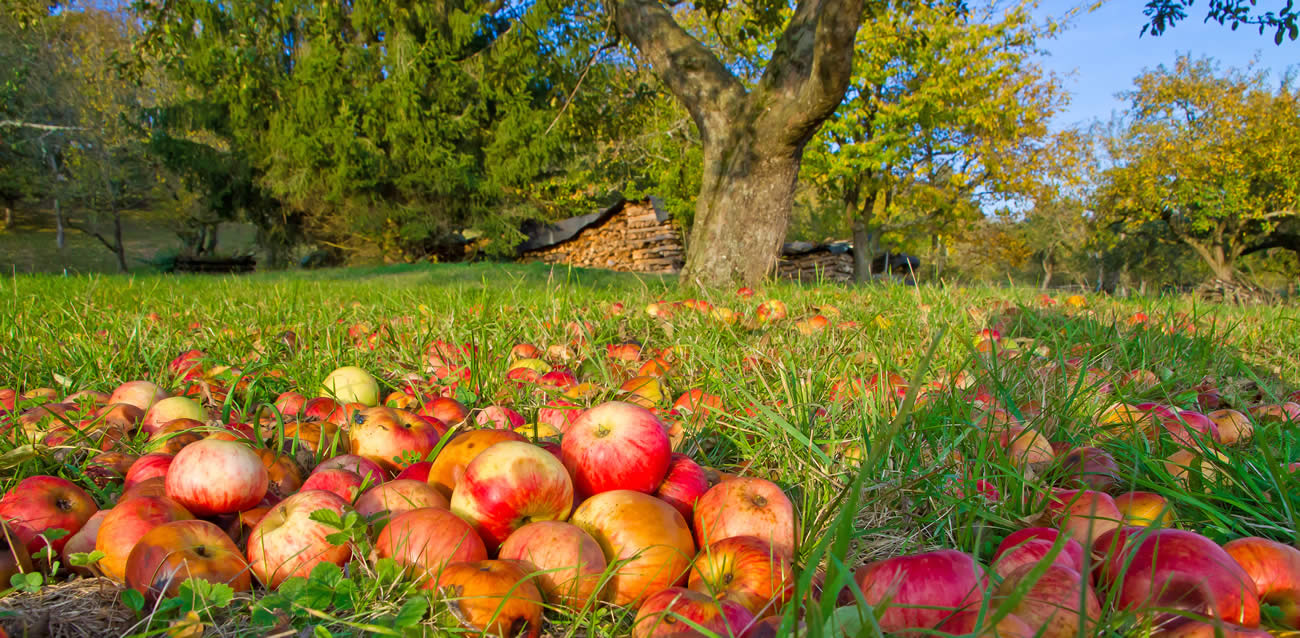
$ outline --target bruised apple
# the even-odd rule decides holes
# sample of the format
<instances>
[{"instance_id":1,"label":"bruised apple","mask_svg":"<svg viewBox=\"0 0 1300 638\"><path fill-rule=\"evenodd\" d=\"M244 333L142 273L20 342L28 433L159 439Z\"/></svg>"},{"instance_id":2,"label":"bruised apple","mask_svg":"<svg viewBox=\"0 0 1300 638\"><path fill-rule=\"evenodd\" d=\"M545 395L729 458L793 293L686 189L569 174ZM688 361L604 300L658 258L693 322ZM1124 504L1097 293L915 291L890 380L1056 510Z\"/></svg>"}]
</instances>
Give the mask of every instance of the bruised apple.
<instances>
[{"instance_id":1,"label":"bruised apple","mask_svg":"<svg viewBox=\"0 0 1300 638\"><path fill-rule=\"evenodd\" d=\"M353 416L348 435L352 453L372 460L389 472L397 472L413 462L423 461L436 447L440 439L439 428L429 421L412 412L392 408L376 407L363 410Z\"/></svg>"},{"instance_id":2,"label":"bruised apple","mask_svg":"<svg viewBox=\"0 0 1300 638\"><path fill-rule=\"evenodd\" d=\"M93 549L105 554L99 561L99 567L105 576L118 581L124 581L126 574L126 564L131 552L140 539L150 530L164 523L192 519L193 515L182 506L166 496L124 498L107 513L96 535Z\"/></svg>"},{"instance_id":3,"label":"bruised apple","mask_svg":"<svg viewBox=\"0 0 1300 638\"><path fill-rule=\"evenodd\" d=\"M483 560L475 562L453 562L446 565L437 576L435 588L446 602L452 615L462 627L487 635L535 638L541 633L543 609L541 593L523 570L513 562L501 560Z\"/></svg>"},{"instance_id":4,"label":"bruised apple","mask_svg":"<svg viewBox=\"0 0 1300 638\"><path fill-rule=\"evenodd\" d=\"M442 448L429 469L428 480L429 484L437 489L446 497L450 499L457 483L464 474L465 469L474 458L493 445L505 441L526 441L525 437L512 431L491 429L465 431L454 435Z\"/></svg>"},{"instance_id":5,"label":"bruised apple","mask_svg":"<svg viewBox=\"0 0 1300 638\"><path fill-rule=\"evenodd\" d=\"M126 564L126 582L129 587L143 594L148 602L152 603L160 599L176 596L182 583L193 579L228 585L236 592L248 591L252 586L249 570L238 547L222 529L210 522L199 520L180 520L156 526L143 536L132 550Z\"/></svg>"},{"instance_id":6,"label":"bruised apple","mask_svg":"<svg viewBox=\"0 0 1300 638\"><path fill-rule=\"evenodd\" d=\"M662 588L677 585L682 581L696 552L694 541L687 523L676 509L655 497L629 490L615 490L594 495L576 508L570 521L592 536L600 546L608 563L622 562L612 574L610 601L616 604L638 606L645 597Z\"/></svg>"}]
</instances>

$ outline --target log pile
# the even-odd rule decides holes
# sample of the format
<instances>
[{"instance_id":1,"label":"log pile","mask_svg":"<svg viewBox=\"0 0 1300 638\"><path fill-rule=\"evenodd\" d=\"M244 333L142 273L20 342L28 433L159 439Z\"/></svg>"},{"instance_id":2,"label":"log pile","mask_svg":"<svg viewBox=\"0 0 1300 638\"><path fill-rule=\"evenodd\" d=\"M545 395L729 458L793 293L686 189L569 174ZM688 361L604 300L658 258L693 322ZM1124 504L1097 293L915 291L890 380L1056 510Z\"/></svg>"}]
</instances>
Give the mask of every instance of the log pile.
<instances>
[{"instance_id":1,"label":"log pile","mask_svg":"<svg viewBox=\"0 0 1300 638\"><path fill-rule=\"evenodd\" d=\"M804 283L814 283L819 281L850 282L853 277L853 254L846 252L837 254L826 250L821 250L795 255L783 255L778 264L777 270L780 278L794 280Z\"/></svg>"},{"instance_id":2,"label":"log pile","mask_svg":"<svg viewBox=\"0 0 1300 638\"><path fill-rule=\"evenodd\" d=\"M566 264L579 267L600 268L621 271L669 274L678 272L684 264L684 248L679 230L670 218L661 222L653 206L647 203L627 202L621 210L605 221L582 229L575 237L554 245L525 252L521 257L524 261L538 261L549 264Z\"/></svg>"}]
</instances>

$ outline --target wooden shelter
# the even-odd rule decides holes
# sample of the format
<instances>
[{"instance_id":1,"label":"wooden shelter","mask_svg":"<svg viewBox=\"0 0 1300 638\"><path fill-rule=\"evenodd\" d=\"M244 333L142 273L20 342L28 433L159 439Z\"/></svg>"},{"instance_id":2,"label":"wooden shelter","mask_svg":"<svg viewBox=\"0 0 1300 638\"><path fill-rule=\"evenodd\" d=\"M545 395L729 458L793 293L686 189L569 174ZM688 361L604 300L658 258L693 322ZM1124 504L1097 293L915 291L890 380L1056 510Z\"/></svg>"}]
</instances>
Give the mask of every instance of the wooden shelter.
<instances>
[{"instance_id":1,"label":"wooden shelter","mask_svg":"<svg viewBox=\"0 0 1300 638\"><path fill-rule=\"evenodd\" d=\"M537 224L525 226L523 230L529 239L516 248L519 260L623 271L668 274L679 272L684 263L685 254L682 233L662 203L654 197L639 201L622 200L603 210L545 225Z\"/></svg>"},{"instance_id":2,"label":"wooden shelter","mask_svg":"<svg viewBox=\"0 0 1300 638\"><path fill-rule=\"evenodd\" d=\"M792 242L784 244L777 268L777 277L808 283L826 281L846 283L853 281L853 245L846 240L819 244L804 242ZM870 265L871 275L892 275L910 279L913 273L920 268L920 260L912 255L885 253L876 257Z\"/></svg>"}]
</instances>

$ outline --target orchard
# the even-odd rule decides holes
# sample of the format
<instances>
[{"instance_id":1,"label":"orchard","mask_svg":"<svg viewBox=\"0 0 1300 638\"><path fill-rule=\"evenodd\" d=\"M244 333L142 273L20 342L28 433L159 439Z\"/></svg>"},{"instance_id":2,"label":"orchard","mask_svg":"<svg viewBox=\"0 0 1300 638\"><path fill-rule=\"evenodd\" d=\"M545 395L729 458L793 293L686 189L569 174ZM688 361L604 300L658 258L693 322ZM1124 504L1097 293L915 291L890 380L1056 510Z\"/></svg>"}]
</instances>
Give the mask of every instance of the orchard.
<instances>
[{"instance_id":1,"label":"orchard","mask_svg":"<svg viewBox=\"0 0 1300 638\"><path fill-rule=\"evenodd\" d=\"M1300 628L1300 500L1296 339L1285 308L1242 310L1167 299L1138 302L1012 290L881 286L684 292L659 281L583 274L575 281L461 269L356 273L359 281L296 275L179 282L18 279L0 306L0 628L9 635L351 635L626 636L1097 636L1262 637Z\"/></svg>"}]
</instances>

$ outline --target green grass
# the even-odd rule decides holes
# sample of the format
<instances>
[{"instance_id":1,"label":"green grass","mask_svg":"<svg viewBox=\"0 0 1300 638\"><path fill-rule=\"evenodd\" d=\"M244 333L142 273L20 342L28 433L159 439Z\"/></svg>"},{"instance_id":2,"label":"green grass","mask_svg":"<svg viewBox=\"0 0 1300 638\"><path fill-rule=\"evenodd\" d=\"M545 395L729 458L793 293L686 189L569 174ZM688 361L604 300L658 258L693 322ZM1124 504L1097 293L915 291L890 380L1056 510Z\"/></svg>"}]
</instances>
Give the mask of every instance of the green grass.
<instances>
[{"instance_id":1,"label":"green grass","mask_svg":"<svg viewBox=\"0 0 1300 638\"><path fill-rule=\"evenodd\" d=\"M166 364L182 350L203 349L211 362L233 365L255 381L217 409L247 413L291 387L310 393L329 371L341 365L362 365L393 390L398 375L423 369L424 349L437 338L478 347L466 401L473 407L506 402L531 420L543 399L505 384L506 355L515 343L570 344L570 322L591 322L571 369L602 389L591 404L617 397L618 374L604 364L606 344L637 340L647 353L674 346L683 356L664 381L672 397L695 387L720 396L731 415L711 415L681 446L701 464L771 478L789 494L800 518L799 589L789 613L816 635L833 626L854 635L875 635L866 606L837 609L836 596L810 597L815 572L823 572L828 593L850 584L853 569L869 560L940 548L970 551L986 565L1003 536L1036 522L1053 475L1025 473L990 440L972 395L978 386L1053 440L1082 445L1101 441L1094 417L1113 401L1153 401L1195 408L1195 385L1210 376L1233 408L1276 399L1296 388L1300 335L1292 307L1242 309L1201 305L1184 298L1119 301L1090 296L1083 307L1041 304L1037 292L1016 289L877 286L858 288L774 285L748 301L727 290L693 294L750 318L763 299L778 298L789 306L790 318L764 325L729 324L684 307L667 320L646 315L647 303L687 299L671 279L537 266L440 265L259 274L246 277L13 276L0 284L0 388L110 391L122 381L145 378L176 387ZM1218 478L1181 486L1161 462L1176 449L1171 439L1130 436L1099 443L1117 459L1123 488L1160 492L1173 503L1178 525L1221 542L1250 534L1296 543L1300 486L1285 465L1300 458L1300 443L1292 424L1260 424L1254 442L1228 450ZM226 635L266 635L276 623L332 636L384 631L413 635L456 627L445 608L412 587L392 565L356 559L345 573L326 570L291 590L247 598L169 604L162 612L140 614L133 633L158 632L191 608L222 622ZM26 475L55 474L81 481L86 452L75 448L56 455L12 432L0 442L0 487L7 489ZM553 635L625 636L633 614L604 605L584 613L549 610L547 631ZM888 399L875 387L832 400L836 383L879 373L895 373L912 382L906 398ZM1144 632L1137 614L1106 609L1095 634L1130 635ZM354 347L346 332L360 322L390 335L374 349ZM919 393L922 385L963 372L974 378L971 390ZM1001 501L962 497L957 482L985 479L999 490ZM802 335L795 322L816 312L841 314L821 333ZM1138 367L1155 372L1161 382L1141 391L1122 384L1121 376ZM976 348L978 331L993 327L1004 336L997 357ZM298 350L279 348L275 336L286 329L298 334ZM370 541L362 527L348 530L361 556ZM1017 600L988 600L987 615L1005 613ZM1151 317L1145 326L1129 326L1127 319L1140 310ZM112 505L114 489L96 491L102 507ZM1185 312L1195 332L1166 329L1181 324ZM614 303L624 303L626 314L611 316ZM862 454L845 456L840 445L856 447Z\"/></svg>"}]
</instances>

